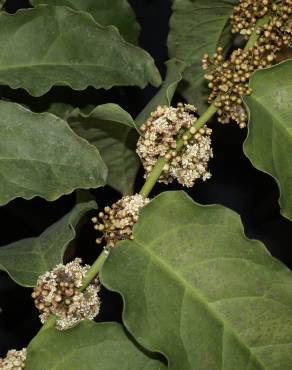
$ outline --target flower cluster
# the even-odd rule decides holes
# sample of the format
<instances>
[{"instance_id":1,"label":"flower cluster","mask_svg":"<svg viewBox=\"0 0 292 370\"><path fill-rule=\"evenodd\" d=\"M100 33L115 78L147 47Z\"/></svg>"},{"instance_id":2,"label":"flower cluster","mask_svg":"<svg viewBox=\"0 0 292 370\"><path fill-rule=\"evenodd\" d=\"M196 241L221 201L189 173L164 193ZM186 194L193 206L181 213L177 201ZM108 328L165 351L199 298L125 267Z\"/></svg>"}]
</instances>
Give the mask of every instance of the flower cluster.
<instances>
[{"instance_id":1,"label":"flower cluster","mask_svg":"<svg viewBox=\"0 0 292 370\"><path fill-rule=\"evenodd\" d=\"M218 110L218 121L222 123L229 123L230 118L238 123L240 128L246 127L247 115L243 105L242 96L251 94L251 90L249 87L249 79L252 72L257 68L254 64L263 64L263 60L260 60L258 57L254 56L250 50L246 51L240 49L234 50L228 61L223 61L223 48L217 48L217 52L213 55L214 59L212 61L206 53L203 59L203 69L209 70L205 77L208 81L208 85L211 90L208 100L211 104L213 101Z\"/></svg>"},{"instance_id":2,"label":"flower cluster","mask_svg":"<svg viewBox=\"0 0 292 370\"><path fill-rule=\"evenodd\" d=\"M3 370L21 370L25 368L25 363L27 354L27 350L25 348L19 351L15 350L9 350L7 353L5 358L0 358L0 369Z\"/></svg>"},{"instance_id":3,"label":"flower cluster","mask_svg":"<svg viewBox=\"0 0 292 370\"><path fill-rule=\"evenodd\" d=\"M168 170L170 179L176 178L179 183L187 187L193 187L195 180L200 178L204 181L211 177L211 173L207 171L209 159L214 156L212 151L210 135L212 131L206 127L201 129L195 134L196 138L192 136L185 138L188 141L180 156L176 156L175 160L166 165L164 171Z\"/></svg>"},{"instance_id":4,"label":"flower cluster","mask_svg":"<svg viewBox=\"0 0 292 370\"><path fill-rule=\"evenodd\" d=\"M137 153L141 159L145 170L145 179L149 175L159 157L164 156L167 162L163 169L158 181L166 184L171 183L175 178L181 184L188 187L193 186L196 179L201 178L206 181L211 176L207 169L208 162L212 155L211 142L210 137L212 130L206 127L199 129L192 127L197 120L196 114L196 108L192 105L179 103L177 108L165 106L163 107L158 107L156 111L152 113L147 122L141 126L144 135L139 140L137 144ZM183 143L183 148L177 151L177 141L179 138Z\"/></svg>"},{"instance_id":5,"label":"flower cluster","mask_svg":"<svg viewBox=\"0 0 292 370\"><path fill-rule=\"evenodd\" d=\"M254 46L246 50L238 49L233 51L228 60L224 61L223 54L223 50L220 46L211 59L208 54L204 54L202 63L203 69L207 71L205 77L208 81L208 85L211 90L208 100L218 108L219 122L223 123L227 123L231 120L236 121L241 128L245 127L248 118L242 100L242 96L251 94L252 91L249 86L249 80L252 73L256 70L271 66L276 57L277 52L287 45L292 45L292 0L284 0L278 4L274 4L267 0L261 1L243 0L234 9L234 13L231 18L233 32L239 32L249 37L254 30L257 19L265 14L269 14L269 22L263 26L257 29L258 39Z\"/></svg>"},{"instance_id":6,"label":"flower cluster","mask_svg":"<svg viewBox=\"0 0 292 370\"><path fill-rule=\"evenodd\" d=\"M291 33L292 21L291 17L292 13L292 0L282 0L277 3L271 0L241 0L238 5L234 7L233 12L230 18L231 24L231 29L232 33L239 33L245 36L246 40L251 35L255 28L256 23L258 19L268 15L272 23L276 26L278 35L279 35L285 45L291 44Z\"/></svg>"},{"instance_id":7,"label":"flower cluster","mask_svg":"<svg viewBox=\"0 0 292 370\"><path fill-rule=\"evenodd\" d=\"M238 5L234 6L233 10L233 14L230 16L231 30L232 33L239 33L246 36L247 39L252 33L255 27L255 25L258 19L263 17L268 14L269 10L273 3L271 0L263 0L259 1L251 0L240 0Z\"/></svg>"},{"instance_id":8,"label":"flower cluster","mask_svg":"<svg viewBox=\"0 0 292 370\"><path fill-rule=\"evenodd\" d=\"M82 292L79 290L82 285L82 281L90 267L89 265L81 266L81 259L77 258L66 265L60 264L56 266L53 270L39 277L35 288L32 294L35 305L40 312L41 323L45 323L51 313L57 317L56 327L61 330L65 330L77 324L84 319L92 320L99 313L100 301L98 295L100 289L100 285L97 278Z\"/></svg>"},{"instance_id":9,"label":"flower cluster","mask_svg":"<svg viewBox=\"0 0 292 370\"><path fill-rule=\"evenodd\" d=\"M103 232L103 237L95 240L99 245L104 237L108 247L114 247L119 241L127 239L133 239L132 230L134 225L138 219L140 210L149 202L149 198L144 198L138 194L131 196L125 196L110 207L105 207L103 212L99 212L97 217L93 217L92 220L94 227L97 231Z\"/></svg>"}]
</instances>

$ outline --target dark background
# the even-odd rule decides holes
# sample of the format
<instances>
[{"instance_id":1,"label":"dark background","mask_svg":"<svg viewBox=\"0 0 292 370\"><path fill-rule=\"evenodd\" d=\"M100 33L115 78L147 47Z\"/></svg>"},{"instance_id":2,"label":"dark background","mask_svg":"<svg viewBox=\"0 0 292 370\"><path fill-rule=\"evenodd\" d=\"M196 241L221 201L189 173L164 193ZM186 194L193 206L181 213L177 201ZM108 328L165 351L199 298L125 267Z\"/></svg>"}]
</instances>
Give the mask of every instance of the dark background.
<instances>
[{"instance_id":1,"label":"dark background","mask_svg":"<svg viewBox=\"0 0 292 370\"><path fill-rule=\"evenodd\" d=\"M204 204L219 203L233 209L241 215L246 234L250 238L255 238L263 241L271 253L291 268L292 264L291 242L292 238L292 224L280 215L278 203L279 192L275 181L269 176L254 169L248 159L243 155L242 144L246 135L246 130L241 130L234 124L222 126L215 121L210 124L213 129L214 157L210 164L212 179L204 183L199 183L187 192L197 201ZM19 287L4 273L0 273L0 356L4 355L8 349L25 347L40 327L37 312L30 297L31 290ZM42 231L69 211L75 201L75 193L50 203L38 198L28 201L17 199L0 209L1 232L0 245L4 245L26 237L38 236ZM30 104L34 110L44 110L54 96L59 101L64 101L82 105L87 103L98 104L115 101L134 116L144 107L156 90L150 87L142 91L135 88L115 89L97 92L90 88L81 93L72 91L66 88L54 88L41 99L30 98L23 90L14 91L0 86L0 94L4 97L12 97L16 101ZM163 77L165 72L164 62L168 59L166 43L171 2L170 0L130 0L136 12L138 20L142 27L140 45L153 56ZM90 262L96 258L98 251L94 242L95 236L88 218L81 228L81 232L74 246L77 255L83 257L85 262ZM102 311L97 320L120 320L122 307L120 296L103 290L102 295ZM93 192L99 205L104 206L119 198L119 194L108 187ZM28 6L28 2L19 0L7 0L7 11L14 12L19 7ZM158 185L152 194L171 189L182 189L178 186L169 187ZM143 183L141 171L136 184L138 190ZM180 101L180 97L176 95L175 100Z\"/></svg>"}]
</instances>

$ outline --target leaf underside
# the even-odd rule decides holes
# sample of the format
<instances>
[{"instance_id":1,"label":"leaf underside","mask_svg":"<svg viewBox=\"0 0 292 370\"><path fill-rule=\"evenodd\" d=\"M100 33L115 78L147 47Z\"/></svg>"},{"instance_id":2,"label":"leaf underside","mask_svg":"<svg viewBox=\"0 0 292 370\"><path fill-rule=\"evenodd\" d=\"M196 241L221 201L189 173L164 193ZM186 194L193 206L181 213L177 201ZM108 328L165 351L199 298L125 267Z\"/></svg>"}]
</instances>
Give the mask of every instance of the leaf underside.
<instances>
[{"instance_id":1,"label":"leaf underside","mask_svg":"<svg viewBox=\"0 0 292 370\"><path fill-rule=\"evenodd\" d=\"M158 361L148 357L132 343L124 331L121 325L116 323L96 323L88 321L84 321L75 328L62 332L52 328L44 330L33 339L28 348L28 354L25 370L128 370L162 370L166 369L164 365Z\"/></svg>"},{"instance_id":2,"label":"leaf underside","mask_svg":"<svg viewBox=\"0 0 292 370\"><path fill-rule=\"evenodd\" d=\"M0 155L0 206L17 197L28 199L39 196L51 201L57 199L62 195L71 193L75 189L82 188L86 189L99 187L105 184L107 173L107 169L97 149L72 131L66 122L49 113L34 113L15 103L0 101L0 134L1 138Z\"/></svg>"},{"instance_id":3,"label":"leaf underside","mask_svg":"<svg viewBox=\"0 0 292 370\"><path fill-rule=\"evenodd\" d=\"M256 168L269 174L274 177L278 184L280 189L280 197L279 201L282 214L292 221L292 194L291 190L292 180L292 163L291 159L292 147L292 59L265 70L257 71L251 78L250 86L254 92L244 99L250 111L250 118L248 126L248 136L244 144L244 152Z\"/></svg>"},{"instance_id":4,"label":"leaf underside","mask_svg":"<svg viewBox=\"0 0 292 370\"><path fill-rule=\"evenodd\" d=\"M86 139L98 149L109 170L107 182L110 186L124 194L133 194L135 178L139 167L139 161L135 152L135 146L137 139L137 134L135 128L135 124L131 116L118 105L109 103L95 107L90 113L86 114L82 113L79 109L74 110L68 117L68 121L72 129L80 136Z\"/></svg>"},{"instance_id":5,"label":"leaf underside","mask_svg":"<svg viewBox=\"0 0 292 370\"><path fill-rule=\"evenodd\" d=\"M134 12L126 0L110 0L110 7L108 0L29 0L32 5L46 4L48 5L67 6L76 10L81 10L90 13L97 22L104 26L112 25L116 26L125 40L137 44L139 35L140 27L136 21Z\"/></svg>"},{"instance_id":6,"label":"leaf underside","mask_svg":"<svg viewBox=\"0 0 292 370\"><path fill-rule=\"evenodd\" d=\"M160 195L142 210L140 218L134 229L134 240L121 242L107 261L102 272L102 281L109 289L120 292L123 296L125 305L123 316L124 323L137 340L148 349L165 354L169 361L169 369L192 370L290 370L292 362L292 276L290 271L271 256L260 242L248 240L244 235L239 216L232 211L220 206L203 206L195 203L184 192L167 192Z\"/></svg>"},{"instance_id":7,"label":"leaf underside","mask_svg":"<svg viewBox=\"0 0 292 370\"><path fill-rule=\"evenodd\" d=\"M185 61L189 66L185 71L180 89L183 96L191 103L197 106L200 113L207 107L207 97L209 93L206 81L204 79L204 72L201 67L202 56L206 53L212 55L218 46L226 48L231 41L232 37L228 24L229 18L232 12L234 5L239 1L235 0L174 0L172 8L173 12L170 21L170 30L168 39L169 57L179 58Z\"/></svg>"},{"instance_id":8,"label":"leaf underside","mask_svg":"<svg viewBox=\"0 0 292 370\"><path fill-rule=\"evenodd\" d=\"M144 88L149 82L157 87L160 83L160 76L153 60L148 53L141 49L124 41L114 26L104 27L95 22L90 14L73 10L68 7L58 6L57 7L43 5L30 9L23 9L12 15L0 13L0 84L7 85L13 88L22 88L34 96L41 96L50 90L52 86L57 85L68 86L76 90L82 90L89 86L108 89L114 86L137 86Z\"/></svg>"},{"instance_id":9,"label":"leaf underside","mask_svg":"<svg viewBox=\"0 0 292 370\"><path fill-rule=\"evenodd\" d=\"M183 61L176 59L170 59L165 63L167 68L166 76L160 89L154 96L140 114L136 117L135 122L137 126L141 126L149 117L151 113L156 110L157 106L170 106L173 97L178 85L182 78L182 74L186 67L186 65Z\"/></svg>"},{"instance_id":10,"label":"leaf underside","mask_svg":"<svg viewBox=\"0 0 292 370\"><path fill-rule=\"evenodd\" d=\"M67 214L61 219L48 228L38 237L23 239L0 248L0 270L7 272L12 279L20 285L27 287L31 287L35 286L38 276L50 270L57 264L63 262L63 256L70 241L74 239L76 234L75 229L80 219L90 210L97 208L95 201L85 203L81 203L77 205Z\"/></svg>"}]
</instances>

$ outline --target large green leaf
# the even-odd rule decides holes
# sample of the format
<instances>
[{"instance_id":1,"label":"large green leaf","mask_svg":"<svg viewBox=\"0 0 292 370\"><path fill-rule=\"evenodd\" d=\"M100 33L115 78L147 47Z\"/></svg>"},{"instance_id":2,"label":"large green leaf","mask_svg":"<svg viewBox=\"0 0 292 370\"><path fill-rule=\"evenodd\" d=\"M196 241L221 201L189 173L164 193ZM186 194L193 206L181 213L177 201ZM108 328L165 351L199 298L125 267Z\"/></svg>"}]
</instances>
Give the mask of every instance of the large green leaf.
<instances>
[{"instance_id":1,"label":"large green leaf","mask_svg":"<svg viewBox=\"0 0 292 370\"><path fill-rule=\"evenodd\" d=\"M119 34L115 27L104 27L97 24L89 14L64 7L46 6L42 5L32 9L19 10L15 15L0 14L0 83L15 88L25 88L31 95L38 96L45 94L54 85L64 85L80 91L88 86L108 89L115 85L136 85L143 88L150 82L156 86L160 84L160 75L154 64L153 59L143 50L124 41Z\"/></svg>"},{"instance_id":2,"label":"large green leaf","mask_svg":"<svg viewBox=\"0 0 292 370\"><path fill-rule=\"evenodd\" d=\"M134 229L134 240L121 242L113 252L103 268L102 281L108 288L122 293L125 304L123 318L124 322L135 338L147 348L164 353L169 360L169 369L178 370L291 370L292 358L292 276L291 271L271 256L260 242L248 240L244 235L239 216L232 211L220 206L203 206L195 203L184 192L168 192L160 195L142 210L140 218Z\"/></svg>"},{"instance_id":3,"label":"large green leaf","mask_svg":"<svg viewBox=\"0 0 292 370\"><path fill-rule=\"evenodd\" d=\"M250 119L248 127L248 136L244 144L244 151L247 156L255 167L273 176L279 185L280 191L280 197L279 201L283 215L292 220L292 163L291 159L292 155L292 60L290 60L268 69L256 72L252 77L250 85L253 90L252 95L245 98L247 104L250 111Z\"/></svg>"},{"instance_id":4,"label":"large green leaf","mask_svg":"<svg viewBox=\"0 0 292 370\"><path fill-rule=\"evenodd\" d=\"M131 116L119 106L115 104L104 104L97 107L87 114L82 113L79 109L74 110L69 116L68 121L72 129L79 135L88 140L91 144L95 145L98 149L109 170L107 183L124 194L132 194L136 175L139 167L139 162L135 150L135 146L137 139L137 134L135 130L135 124Z\"/></svg>"},{"instance_id":5,"label":"large green leaf","mask_svg":"<svg viewBox=\"0 0 292 370\"><path fill-rule=\"evenodd\" d=\"M135 19L135 15L127 0L94 0L30 0L31 4L36 5L42 4L55 5L61 5L68 6L73 9L85 11L91 14L97 22L104 26L113 25L117 27L124 38L128 41L133 43L137 43L139 34L140 27L139 26Z\"/></svg>"},{"instance_id":6,"label":"large green leaf","mask_svg":"<svg viewBox=\"0 0 292 370\"><path fill-rule=\"evenodd\" d=\"M38 334L29 345L26 365L25 370L131 370L162 370L166 369L162 363L147 356L131 342L120 324L114 323L96 323L88 321L84 321L74 328L66 331L59 331L53 328L47 329Z\"/></svg>"},{"instance_id":7,"label":"large green leaf","mask_svg":"<svg viewBox=\"0 0 292 370\"><path fill-rule=\"evenodd\" d=\"M168 39L169 56L182 59L190 65L186 70L183 77L183 82L180 90L184 97L191 103L197 105L201 112L207 105L208 86L204 79L204 72L201 67L202 56L206 53L213 54L218 46L226 47L230 43L232 35L229 30L228 21L234 5L239 0L174 0L172 9L173 13L170 20L170 31Z\"/></svg>"},{"instance_id":8,"label":"large green leaf","mask_svg":"<svg viewBox=\"0 0 292 370\"><path fill-rule=\"evenodd\" d=\"M97 149L72 131L66 122L49 113L34 113L15 103L0 101L0 135L1 139L0 154L0 204L2 205L17 197L22 197L26 199L30 199L35 196L40 196L48 200L54 200L64 194L70 193L75 189L82 188L86 189L99 187L105 184L107 173L107 169Z\"/></svg>"},{"instance_id":9,"label":"large green leaf","mask_svg":"<svg viewBox=\"0 0 292 370\"><path fill-rule=\"evenodd\" d=\"M167 67L166 77L160 89L154 96L140 114L136 117L135 122L140 127L149 117L151 112L156 110L157 106L161 105L161 106L165 105L170 106L173 97L178 85L182 78L182 73L186 67L186 65L183 61L176 59L171 59L165 63Z\"/></svg>"},{"instance_id":10,"label":"large green leaf","mask_svg":"<svg viewBox=\"0 0 292 370\"><path fill-rule=\"evenodd\" d=\"M96 203L92 201L85 203L79 203L66 215L47 229L38 237L29 238L21 240L0 248L0 270L7 272L14 281L23 286L30 287L34 286L38 277L42 274L52 269L57 263L62 263L64 253L70 241L74 240L76 233L75 228L79 221L85 213L92 209L96 209Z\"/></svg>"}]
</instances>

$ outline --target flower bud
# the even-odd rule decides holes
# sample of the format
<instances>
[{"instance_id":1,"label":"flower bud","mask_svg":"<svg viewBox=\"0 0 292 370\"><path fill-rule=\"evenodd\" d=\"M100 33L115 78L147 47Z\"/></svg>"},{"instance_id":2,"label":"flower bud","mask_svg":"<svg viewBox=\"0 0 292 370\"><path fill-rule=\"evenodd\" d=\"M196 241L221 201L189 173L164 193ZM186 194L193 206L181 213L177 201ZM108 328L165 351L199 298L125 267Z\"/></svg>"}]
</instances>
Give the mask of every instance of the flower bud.
<instances>
[{"instance_id":1,"label":"flower bud","mask_svg":"<svg viewBox=\"0 0 292 370\"><path fill-rule=\"evenodd\" d=\"M99 217L97 222L99 222L97 230L102 231L103 233L103 237L109 247L114 247L117 243L119 241L126 239L132 239L132 230L135 223L137 222L140 210L149 202L149 198L143 198L141 195L137 194L132 196L126 196L121 199L110 207L106 207L110 216L105 213L99 213ZM96 243L101 244L101 238L98 238Z\"/></svg>"}]
</instances>

